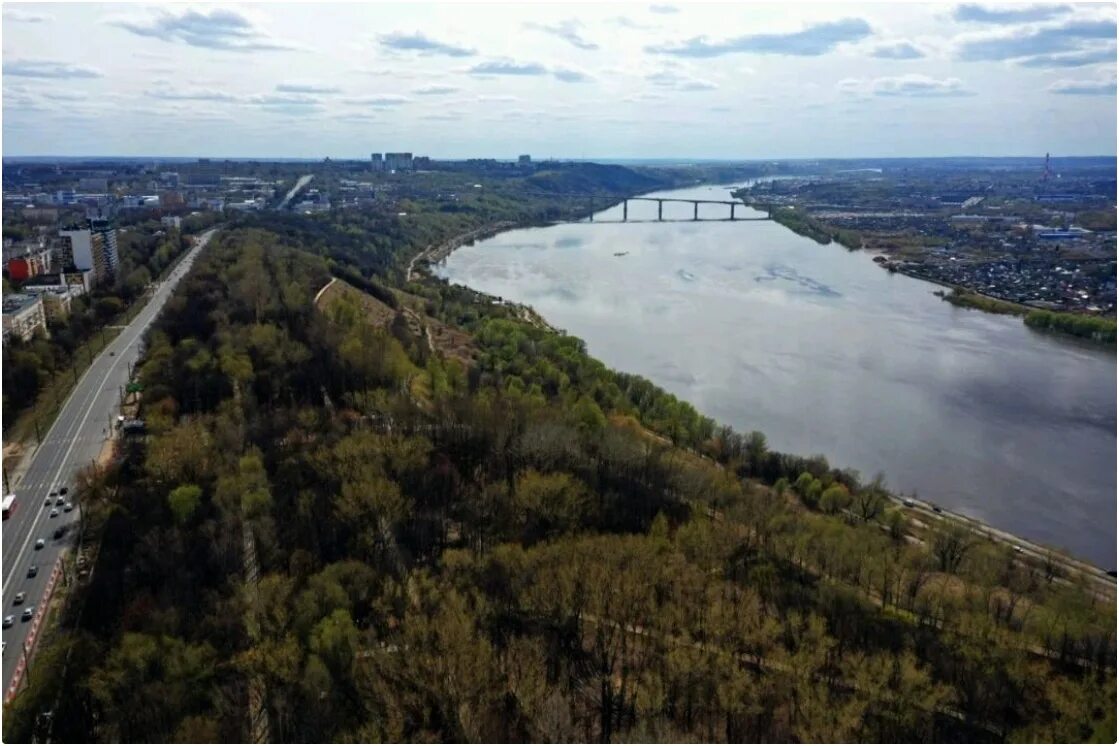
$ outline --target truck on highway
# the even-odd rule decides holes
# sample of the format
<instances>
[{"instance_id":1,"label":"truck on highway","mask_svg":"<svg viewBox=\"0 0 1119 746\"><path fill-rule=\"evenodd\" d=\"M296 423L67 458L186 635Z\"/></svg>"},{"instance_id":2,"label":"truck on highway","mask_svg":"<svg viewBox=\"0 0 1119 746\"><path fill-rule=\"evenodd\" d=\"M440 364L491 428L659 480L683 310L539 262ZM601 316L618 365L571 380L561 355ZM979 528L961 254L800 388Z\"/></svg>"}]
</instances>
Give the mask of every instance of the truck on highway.
<instances>
[{"instance_id":1,"label":"truck on highway","mask_svg":"<svg viewBox=\"0 0 1119 746\"><path fill-rule=\"evenodd\" d=\"M3 511L3 519L6 520L10 517L15 508L16 502L16 498L15 494L8 494L3 499L2 505Z\"/></svg>"}]
</instances>

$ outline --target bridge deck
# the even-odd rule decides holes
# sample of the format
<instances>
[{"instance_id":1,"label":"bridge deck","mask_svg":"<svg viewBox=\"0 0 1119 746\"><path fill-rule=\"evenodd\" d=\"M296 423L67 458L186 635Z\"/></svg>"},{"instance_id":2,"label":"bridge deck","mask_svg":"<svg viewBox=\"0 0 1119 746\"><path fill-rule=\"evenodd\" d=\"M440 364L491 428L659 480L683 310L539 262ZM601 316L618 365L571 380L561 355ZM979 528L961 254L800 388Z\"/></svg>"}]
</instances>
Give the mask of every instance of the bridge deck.
<instances>
[{"instance_id":1,"label":"bridge deck","mask_svg":"<svg viewBox=\"0 0 1119 746\"><path fill-rule=\"evenodd\" d=\"M639 196L625 198L626 200L631 201L672 202L678 202L690 204L710 204L742 206L744 203L740 201L726 200L711 200L701 199L648 197Z\"/></svg>"}]
</instances>

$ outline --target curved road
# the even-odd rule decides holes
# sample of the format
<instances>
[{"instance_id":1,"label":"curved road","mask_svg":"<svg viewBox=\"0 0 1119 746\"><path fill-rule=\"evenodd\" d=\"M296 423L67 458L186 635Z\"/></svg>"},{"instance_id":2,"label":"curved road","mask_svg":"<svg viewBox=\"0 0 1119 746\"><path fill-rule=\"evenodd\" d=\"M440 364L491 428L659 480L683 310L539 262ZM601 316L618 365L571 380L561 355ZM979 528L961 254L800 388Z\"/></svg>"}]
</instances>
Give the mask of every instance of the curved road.
<instances>
[{"instance_id":1,"label":"curved road","mask_svg":"<svg viewBox=\"0 0 1119 746\"><path fill-rule=\"evenodd\" d=\"M74 511L50 518L51 508L44 503L50 492L62 486L71 486L75 473L100 455L119 409L119 390L129 381L129 365L135 365L140 356L143 336L180 280L190 269L198 254L217 229L212 229L198 236L196 244L157 287L148 302L135 318L97 357L79 380L55 420L14 492L17 498L13 515L3 522L2 535L2 617L14 616L14 626L3 630L3 680L6 692L11 685L24 644L33 625L21 620L21 610L28 606L38 609L53 568L62 551L72 542L74 531L55 541L52 534L61 524L76 529L81 498L71 491L66 497L74 502ZM28 570L32 564L39 566L37 576L29 579ZM37 550L34 546L38 538L45 539L45 547ZM27 599L17 605L14 600L21 591Z\"/></svg>"}]
</instances>

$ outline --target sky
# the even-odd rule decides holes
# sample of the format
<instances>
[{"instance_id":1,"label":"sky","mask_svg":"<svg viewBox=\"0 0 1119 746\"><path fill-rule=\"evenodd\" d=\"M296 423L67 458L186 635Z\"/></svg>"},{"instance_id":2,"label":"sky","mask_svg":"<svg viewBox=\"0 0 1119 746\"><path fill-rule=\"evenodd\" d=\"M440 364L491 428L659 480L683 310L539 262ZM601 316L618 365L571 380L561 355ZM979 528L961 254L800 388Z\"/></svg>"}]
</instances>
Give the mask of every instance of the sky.
<instances>
[{"instance_id":1,"label":"sky","mask_svg":"<svg viewBox=\"0 0 1119 746\"><path fill-rule=\"evenodd\" d=\"M751 159L933 156L1110 155L1116 153L1116 10L1109 4L997 4L683 3L197 4L3 3L3 156L58 155L363 158L371 152L406 151L438 158L494 157Z\"/></svg>"}]
</instances>

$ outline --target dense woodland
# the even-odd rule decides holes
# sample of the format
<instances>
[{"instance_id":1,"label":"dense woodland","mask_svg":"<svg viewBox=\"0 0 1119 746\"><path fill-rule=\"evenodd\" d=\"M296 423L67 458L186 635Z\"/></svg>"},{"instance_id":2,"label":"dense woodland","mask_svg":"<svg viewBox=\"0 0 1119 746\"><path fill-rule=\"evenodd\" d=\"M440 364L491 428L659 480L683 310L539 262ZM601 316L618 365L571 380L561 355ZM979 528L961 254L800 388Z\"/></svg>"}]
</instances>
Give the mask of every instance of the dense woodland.
<instances>
[{"instance_id":1,"label":"dense woodland","mask_svg":"<svg viewBox=\"0 0 1119 746\"><path fill-rule=\"evenodd\" d=\"M318 307L311 299L334 276L345 273L384 294L411 234L388 235L349 216L326 225L291 219L219 232L180 286L151 334L140 374L150 435L125 441L113 467L84 472L79 488L96 561L90 580L78 586L37 658L29 686L4 713L5 740L98 741L695 741L1115 741L1115 608L1053 563L1034 563L959 527L916 525L894 506L879 481L767 448L764 435L724 429L638 376L615 373L589 357L580 341L541 328L473 292L428 280L393 293L393 323L376 325L347 301ZM467 365L432 348L405 323L405 306L427 322L450 324L469 334L474 361ZM326 242L349 231L355 258L369 245L374 258L347 266Z\"/></svg>"}]
</instances>

